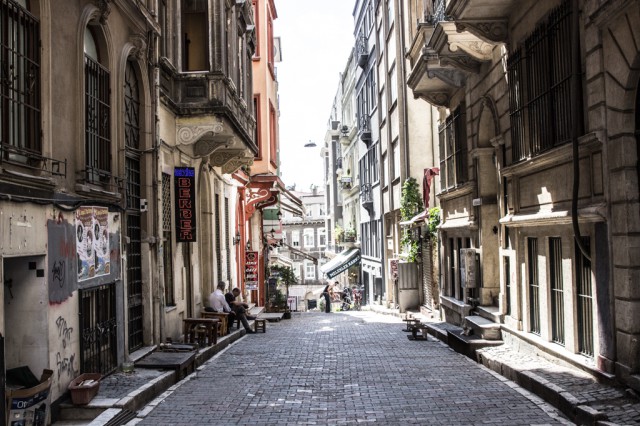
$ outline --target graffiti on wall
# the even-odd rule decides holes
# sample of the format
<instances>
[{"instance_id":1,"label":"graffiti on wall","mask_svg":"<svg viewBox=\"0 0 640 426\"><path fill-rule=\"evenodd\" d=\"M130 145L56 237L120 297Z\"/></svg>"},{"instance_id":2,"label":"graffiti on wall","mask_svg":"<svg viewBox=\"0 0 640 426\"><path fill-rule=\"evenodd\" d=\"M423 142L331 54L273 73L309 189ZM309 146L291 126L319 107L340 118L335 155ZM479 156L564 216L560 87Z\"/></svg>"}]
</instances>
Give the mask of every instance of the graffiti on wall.
<instances>
[{"instance_id":1,"label":"graffiti on wall","mask_svg":"<svg viewBox=\"0 0 640 426\"><path fill-rule=\"evenodd\" d=\"M59 303L64 301L70 297L73 291L77 289L76 271L74 264L76 257L75 235L73 225L65 221L48 220L47 224L48 234L48 275L49 301L52 303Z\"/></svg>"},{"instance_id":2,"label":"graffiti on wall","mask_svg":"<svg viewBox=\"0 0 640 426\"><path fill-rule=\"evenodd\" d=\"M74 366L76 355L75 353L69 354L65 353L67 348L70 344L73 332L73 327L69 327L68 323L64 317L60 316L56 319L56 324L58 332L58 336L62 343L63 352L56 352L56 366L58 379L64 375L71 379L75 378L79 374L78 370Z\"/></svg>"}]
</instances>

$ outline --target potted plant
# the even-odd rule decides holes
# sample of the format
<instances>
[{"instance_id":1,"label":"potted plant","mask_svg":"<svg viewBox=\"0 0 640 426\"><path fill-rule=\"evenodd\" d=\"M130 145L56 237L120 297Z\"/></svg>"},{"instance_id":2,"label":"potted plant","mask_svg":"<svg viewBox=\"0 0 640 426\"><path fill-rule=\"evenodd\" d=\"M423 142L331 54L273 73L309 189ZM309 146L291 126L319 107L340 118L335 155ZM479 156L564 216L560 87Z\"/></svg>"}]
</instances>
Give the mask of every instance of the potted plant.
<instances>
[{"instance_id":1,"label":"potted plant","mask_svg":"<svg viewBox=\"0 0 640 426\"><path fill-rule=\"evenodd\" d=\"M334 231L334 237L336 242L341 242L344 235L344 230L339 224L335 226Z\"/></svg>"},{"instance_id":2,"label":"potted plant","mask_svg":"<svg viewBox=\"0 0 640 426\"><path fill-rule=\"evenodd\" d=\"M344 241L347 242L355 242L356 238L356 233L355 229L351 228L349 228L344 231Z\"/></svg>"},{"instance_id":3,"label":"potted plant","mask_svg":"<svg viewBox=\"0 0 640 426\"><path fill-rule=\"evenodd\" d=\"M290 310L288 305L289 287L290 285L297 284L297 278L291 267L277 265L273 265L271 268L272 273L277 272L279 282L285 285L286 291L284 296L280 290L276 295L276 303L280 309L283 309L285 315L284 316L285 319L290 319L291 315Z\"/></svg>"}]
</instances>

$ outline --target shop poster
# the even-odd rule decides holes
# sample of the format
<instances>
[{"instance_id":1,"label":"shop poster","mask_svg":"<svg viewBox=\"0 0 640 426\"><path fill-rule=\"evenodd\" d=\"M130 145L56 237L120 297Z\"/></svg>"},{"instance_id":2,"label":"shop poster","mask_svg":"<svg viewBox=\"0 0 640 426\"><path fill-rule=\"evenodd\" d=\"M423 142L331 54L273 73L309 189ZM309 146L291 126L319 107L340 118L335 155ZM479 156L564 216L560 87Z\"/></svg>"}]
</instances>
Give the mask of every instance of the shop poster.
<instances>
[{"instance_id":1,"label":"shop poster","mask_svg":"<svg viewBox=\"0 0 640 426\"><path fill-rule=\"evenodd\" d=\"M108 275L110 271L109 235L108 216L108 208L104 207L86 206L76 210L76 248L78 268L78 281L82 281L104 275Z\"/></svg>"}]
</instances>

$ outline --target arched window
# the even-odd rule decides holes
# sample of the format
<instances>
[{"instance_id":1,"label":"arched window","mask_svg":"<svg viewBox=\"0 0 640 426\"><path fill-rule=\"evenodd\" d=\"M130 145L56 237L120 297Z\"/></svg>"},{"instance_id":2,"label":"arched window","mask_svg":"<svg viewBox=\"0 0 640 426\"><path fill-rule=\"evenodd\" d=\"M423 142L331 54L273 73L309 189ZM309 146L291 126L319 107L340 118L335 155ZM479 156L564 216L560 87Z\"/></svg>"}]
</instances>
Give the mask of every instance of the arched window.
<instances>
[{"instance_id":1,"label":"arched window","mask_svg":"<svg viewBox=\"0 0 640 426\"><path fill-rule=\"evenodd\" d=\"M129 352L142 348L143 341L142 266L142 239L141 232L142 226L140 209L141 205L141 168L140 137L141 133L140 110L140 97L139 82L133 62L128 60L125 71L124 95L125 153L126 199L126 234L129 242L127 246L127 278L129 322L128 327Z\"/></svg>"},{"instance_id":2,"label":"arched window","mask_svg":"<svg viewBox=\"0 0 640 426\"><path fill-rule=\"evenodd\" d=\"M111 174L110 95L110 75L108 69L100 64L99 49L90 28L86 28L84 37L85 87L85 176L88 182L99 184L109 183Z\"/></svg>"},{"instance_id":3,"label":"arched window","mask_svg":"<svg viewBox=\"0 0 640 426\"><path fill-rule=\"evenodd\" d=\"M0 2L0 70L2 77L0 81L0 143L2 150L2 160L24 162L31 154L41 154L40 56L40 23L28 10L26 0L5 0Z\"/></svg>"}]
</instances>

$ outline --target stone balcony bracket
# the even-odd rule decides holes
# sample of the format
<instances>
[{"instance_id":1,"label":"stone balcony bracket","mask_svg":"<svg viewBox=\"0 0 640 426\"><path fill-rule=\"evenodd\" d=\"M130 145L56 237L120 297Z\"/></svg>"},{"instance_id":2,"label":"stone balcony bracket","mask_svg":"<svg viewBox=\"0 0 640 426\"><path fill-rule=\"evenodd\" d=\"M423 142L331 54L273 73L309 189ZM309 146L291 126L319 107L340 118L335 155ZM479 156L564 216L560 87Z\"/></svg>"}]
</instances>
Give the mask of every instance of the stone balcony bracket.
<instances>
[{"instance_id":1,"label":"stone balcony bracket","mask_svg":"<svg viewBox=\"0 0 640 426\"><path fill-rule=\"evenodd\" d=\"M479 39L487 43L494 45L508 42L508 24L506 20L455 20L456 30L459 32L467 32L473 34Z\"/></svg>"},{"instance_id":2,"label":"stone balcony bracket","mask_svg":"<svg viewBox=\"0 0 640 426\"><path fill-rule=\"evenodd\" d=\"M439 24L444 32L449 49L452 52L457 52L461 51L478 61L491 61L494 44L485 42L484 40L467 31L459 32L455 22L440 22ZM442 52L438 52L442 55L447 56Z\"/></svg>"}]
</instances>

